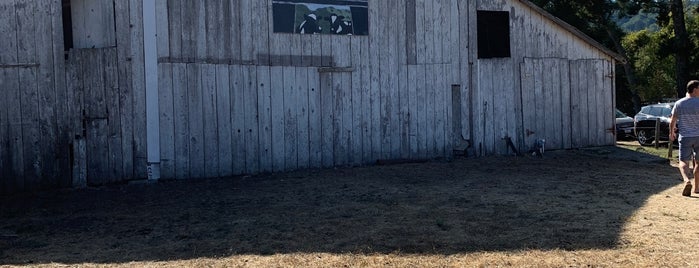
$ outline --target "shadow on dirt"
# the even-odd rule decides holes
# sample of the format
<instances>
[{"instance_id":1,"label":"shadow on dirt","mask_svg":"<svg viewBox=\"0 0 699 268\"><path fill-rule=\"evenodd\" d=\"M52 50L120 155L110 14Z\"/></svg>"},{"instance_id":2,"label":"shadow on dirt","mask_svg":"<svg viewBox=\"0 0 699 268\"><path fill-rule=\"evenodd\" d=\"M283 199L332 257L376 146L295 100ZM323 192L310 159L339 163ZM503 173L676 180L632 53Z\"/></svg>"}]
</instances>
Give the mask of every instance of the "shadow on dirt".
<instances>
[{"instance_id":1,"label":"shadow on dirt","mask_svg":"<svg viewBox=\"0 0 699 268\"><path fill-rule=\"evenodd\" d=\"M458 159L448 163L438 162L296 172L280 174L210 180L173 181L160 183L44 193L0 198L0 264L93 263L123 263L135 261L161 261L249 254L261 255L296 252L453 254L480 251L501 251L531 249L608 249L620 245L619 236L626 219L642 206L648 197L679 184L678 173L666 160L614 147L601 147L592 149L549 152L543 157L498 157Z\"/></svg>"}]
</instances>

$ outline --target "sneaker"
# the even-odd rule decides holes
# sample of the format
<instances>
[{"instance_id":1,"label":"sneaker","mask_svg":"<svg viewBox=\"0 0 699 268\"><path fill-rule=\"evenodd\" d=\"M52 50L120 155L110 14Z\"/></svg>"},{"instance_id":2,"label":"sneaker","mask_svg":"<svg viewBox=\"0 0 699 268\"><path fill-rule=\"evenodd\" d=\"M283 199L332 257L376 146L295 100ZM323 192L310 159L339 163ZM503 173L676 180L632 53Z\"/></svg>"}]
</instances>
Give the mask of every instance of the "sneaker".
<instances>
[{"instance_id":1,"label":"sneaker","mask_svg":"<svg viewBox=\"0 0 699 268\"><path fill-rule=\"evenodd\" d=\"M692 188L692 184L690 183L686 183L682 193L683 196L690 196L691 194Z\"/></svg>"}]
</instances>

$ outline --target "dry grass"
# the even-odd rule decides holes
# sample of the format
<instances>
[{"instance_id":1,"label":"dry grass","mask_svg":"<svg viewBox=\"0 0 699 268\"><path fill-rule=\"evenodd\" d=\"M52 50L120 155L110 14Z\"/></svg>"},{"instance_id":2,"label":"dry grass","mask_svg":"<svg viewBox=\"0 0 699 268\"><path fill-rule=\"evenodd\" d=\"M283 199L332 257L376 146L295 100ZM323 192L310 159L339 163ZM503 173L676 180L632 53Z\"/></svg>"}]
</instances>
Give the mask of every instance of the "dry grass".
<instances>
[{"instance_id":1,"label":"dry grass","mask_svg":"<svg viewBox=\"0 0 699 268\"><path fill-rule=\"evenodd\" d=\"M601 266L606 267L699 267L699 259L694 248L699 237L699 199L682 197L678 171L665 159L619 147L602 147L592 149L549 152L543 157L498 157L458 159L454 161L309 171L214 180L183 181L45 193L0 198L0 265L50 267L66 266L225 267L476 267L482 266L559 267Z\"/></svg>"}]
</instances>

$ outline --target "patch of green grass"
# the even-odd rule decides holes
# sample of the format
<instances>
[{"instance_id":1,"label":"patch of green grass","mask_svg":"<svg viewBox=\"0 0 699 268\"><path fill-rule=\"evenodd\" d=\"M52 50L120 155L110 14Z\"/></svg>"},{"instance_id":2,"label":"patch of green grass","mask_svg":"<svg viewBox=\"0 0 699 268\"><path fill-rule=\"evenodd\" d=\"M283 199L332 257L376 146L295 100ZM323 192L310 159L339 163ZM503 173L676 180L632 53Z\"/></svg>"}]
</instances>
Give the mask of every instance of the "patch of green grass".
<instances>
[{"instance_id":1,"label":"patch of green grass","mask_svg":"<svg viewBox=\"0 0 699 268\"><path fill-rule=\"evenodd\" d=\"M655 146L642 146L636 142L630 143L632 142L626 142L624 143L617 143L617 147L644 153L664 158L675 159L677 156L677 148L673 148L671 157L668 157L668 143L661 143L657 149Z\"/></svg>"}]
</instances>

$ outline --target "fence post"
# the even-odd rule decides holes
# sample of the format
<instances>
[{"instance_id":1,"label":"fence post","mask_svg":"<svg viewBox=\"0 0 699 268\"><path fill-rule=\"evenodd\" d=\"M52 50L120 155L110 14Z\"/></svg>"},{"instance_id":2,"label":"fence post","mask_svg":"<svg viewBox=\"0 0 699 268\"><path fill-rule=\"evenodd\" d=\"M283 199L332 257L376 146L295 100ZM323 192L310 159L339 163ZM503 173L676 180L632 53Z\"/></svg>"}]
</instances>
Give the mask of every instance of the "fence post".
<instances>
[{"instance_id":1,"label":"fence post","mask_svg":"<svg viewBox=\"0 0 699 268\"><path fill-rule=\"evenodd\" d=\"M655 128L655 132L654 137L655 137L654 141L655 145L655 149L658 149L659 147L659 142L660 124L660 118L656 118Z\"/></svg>"}]
</instances>

